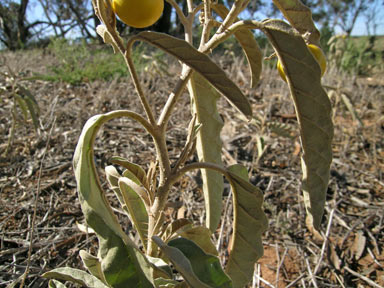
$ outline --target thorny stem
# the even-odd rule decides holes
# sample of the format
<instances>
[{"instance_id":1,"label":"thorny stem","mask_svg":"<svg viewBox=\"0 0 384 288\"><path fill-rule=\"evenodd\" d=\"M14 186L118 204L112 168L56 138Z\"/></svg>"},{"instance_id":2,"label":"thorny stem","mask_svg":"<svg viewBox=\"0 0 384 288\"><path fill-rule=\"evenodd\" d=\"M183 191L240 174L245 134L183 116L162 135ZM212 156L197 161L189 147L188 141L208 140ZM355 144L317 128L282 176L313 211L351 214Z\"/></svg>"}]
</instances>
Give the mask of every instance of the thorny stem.
<instances>
[{"instance_id":1,"label":"thorny stem","mask_svg":"<svg viewBox=\"0 0 384 288\"><path fill-rule=\"evenodd\" d=\"M155 132L152 136L154 141L158 159L159 161L160 172L159 187L161 187L164 183L171 173L171 168L168 151L167 144L166 146L165 128L155 124ZM158 192L158 193L163 194L163 193Z\"/></svg>"},{"instance_id":2,"label":"thorny stem","mask_svg":"<svg viewBox=\"0 0 384 288\"><path fill-rule=\"evenodd\" d=\"M185 88L193 71L191 68L184 64L183 65L182 74L174 90L170 95L166 103L158 120L158 125L166 129L167 124L174 108L174 107ZM187 0L188 9L188 15L186 18L182 12L178 12L184 16L185 22L184 24L182 20L182 23L184 27L185 35L185 41L192 45L193 40L192 35L193 21L196 14L199 10L203 8L202 4L194 8L191 0ZM173 2L168 2L173 6ZM174 4L178 6L175 2Z\"/></svg>"},{"instance_id":3,"label":"thorny stem","mask_svg":"<svg viewBox=\"0 0 384 288\"><path fill-rule=\"evenodd\" d=\"M168 153L167 148L165 136L165 126L159 125L156 122L153 112L145 95L142 89L131 55L131 49L134 41L130 41L127 46L127 49L124 55L125 60L129 69L136 90L138 94L145 112L149 121L153 131L152 136L153 140L155 144L156 150L158 157L160 169L160 180L159 185L163 184L165 180L171 172L171 167Z\"/></svg>"},{"instance_id":4,"label":"thorny stem","mask_svg":"<svg viewBox=\"0 0 384 288\"><path fill-rule=\"evenodd\" d=\"M170 181L166 181L165 185L159 187L155 197L154 201L150 209L148 223L148 232L147 255L154 257L156 257L156 244L153 242L152 237L158 234L159 230L163 223L160 223L167 200L168 194L170 190L171 186L169 182Z\"/></svg>"}]
</instances>

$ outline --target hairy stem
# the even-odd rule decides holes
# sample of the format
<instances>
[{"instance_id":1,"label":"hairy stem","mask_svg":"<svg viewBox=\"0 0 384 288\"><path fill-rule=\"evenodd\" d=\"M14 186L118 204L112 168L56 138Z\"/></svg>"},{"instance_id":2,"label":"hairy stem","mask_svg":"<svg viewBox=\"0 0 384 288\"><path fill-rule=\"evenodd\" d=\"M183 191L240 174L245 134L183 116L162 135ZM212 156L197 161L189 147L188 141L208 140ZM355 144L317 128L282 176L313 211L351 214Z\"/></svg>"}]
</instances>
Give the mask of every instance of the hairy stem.
<instances>
[{"instance_id":1,"label":"hairy stem","mask_svg":"<svg viewBox=\"0 0 384 288\"><path fill-rule=\"evenodd\" d=\"M172 185L178 181L183 175L192 170L201 169L208 169L216 171L222 174L227 177L230 177L227 175L229 175L226 169L222 166L214 163L204 162L194 162L196 163L192 163L185 166L180 169L169 178L169 185Z\"/></svg>"},{"instance_id":2,"label":"hairy stem","mask_svg":"<svg viewBox=\"0 0 384 288\"><path fill-rule=\"evenodd\" d=\"M234 23L220 34L216 34L208 41L204 47L200 52L204 53L208 53L211 49L213 49L232 35L237 31L242 28L255 29L263 30L264 26L262 22L251 20L241 20L243 21L238 21Z\"/></svg>"},{"instance_id":3,"label":"hairy stem","mask_svg":"<svg viewBox=\"0 0 384 288\"><path fill-rule=\"evenodd\" d=\"M158 125L162 127L166 128L168 122L174 108L178 100L182 94L192 73L193 72L191 68L185 65L184 67L183 65L183 73L176 85L175 89L174 90L170 95L166 103L158 120Z\"/></svg>"},{"instance_id":4,"label":"hairy stem","mask_svg":"<svg viewBox=\"0 0 384 288\"><path fill-rule=\"evenodd\" d=\"M211 27L211 4L211 0L205 0L203 1L204 5L204 12L203 29L201 37L201 41L200 46L201 48L209 39Z\"/></svg>"},{"instance_id":5,"label":"hairy stem","mask_svg":"<svg viewBox=\"0 0 384 288\"><path fill-rule=\"evenodd\" d=\"M126 51L124 55L125 60L130 72L132 80L133 80L135 88L139 96L142 105L149 121L152 125L156 125L156 121L153 112L143 91L135 68L134 65L131 55L132 44L131 42L128 46Z\"/></svg>"},{"instance_id":6,"label":"hairy stem","mask_svg":"<svg viewBox=\"0 0 384 288\"><path fill-rule=\"evenodd\" d=\"M229 26L233 24L233 23L237 18L237 17L247 6L250 0L236 0L234 4L229 12L227 16L224 20L220 28L218 29L217 34L223 33Z\"/></svg>"}]
</instances>

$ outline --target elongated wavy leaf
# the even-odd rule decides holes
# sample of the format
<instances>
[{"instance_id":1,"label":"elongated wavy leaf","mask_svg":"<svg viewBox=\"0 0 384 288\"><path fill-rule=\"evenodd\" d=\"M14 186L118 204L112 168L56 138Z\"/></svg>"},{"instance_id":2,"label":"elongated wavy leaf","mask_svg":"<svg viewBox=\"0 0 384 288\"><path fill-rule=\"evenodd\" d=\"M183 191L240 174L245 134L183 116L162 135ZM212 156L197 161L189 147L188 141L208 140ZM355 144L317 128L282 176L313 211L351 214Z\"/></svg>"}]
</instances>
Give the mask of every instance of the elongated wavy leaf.
<instances>
[{"instance_id":1,"label":"elongated wavy leaf","mask_svg":"<svg viewBox=\"0 0 384 288\"><path fill-rule=\"evenodd\" d=\"M76 269L67 267L63 267L61 268L57 268L48 272L44 273L42 276L45 278L54 278L56 279L68 281L79 284L86 287L99 288L109 288L109 287L96 277L81 270Z\"/></svg>"},{"instance_id":2,"label":"elongated wavy leaf","mask_svg":"<svg viewBox=\"0 0 384 288\"><path fill-rule=\"evenodd\" d=\"M217 110L216 104L219 96L217 91L202 77L197 74L193 74L188 84L188 89L191 96L191 100L193 107L193 111L197 116L197 120L201 127L197 136L197 143L196 148L200 162L209 162L222 165L221 155L222 141L221 143L220 133L223 126L223 122ZM223 177L220 173L210 170L202 169L203 189L206 212L206 226L214 233L220 221L221 213L222 209Z\"/></svg>"},{"instance_id":3,"label":"elongated wavy leaf","mask_svg":"<svg viewBox=\"0 0 384 288\"><path fill-rule=\"evenodd\" d=\"M144 31L132 37L130 41L130 46L135 41L144 41L159 48L172 55L192 68L200 74L216 88L228 100L246 116L251 116L252 112L250 103L246 97L232 80L228 78L222 69L218 66L206 55L197 50L185 41L166 34L154 32Z\"/></svg>"},{"instance_id":4,"label":"elongated wavy leaf","mask_svg":"<svg viewBox=\"0 0 384 288\"><path fill-rule=\"evenodd\" d=\"M142 199L136 191L134 186L131 180L125 177L121 177L119 180L119 187L124 199L125 206L126 206L129 212L129 217L134 225L142 241L144 247L146 247L147 242L148 218L148 214L144 203Z\"/></svg>"},{"instance_id":5,"label":"elongated wavy leaf","mask_svg":"<svg viewBox=\"0 0 384 288\"><path fill-rule=\"evenodd\" d=\"M254 35L251 30L247 29L240 29L234 33L234 35L238 41L242 48L246 57L250 67L251 77L251 87L255 87L258 82L259 82L262 69L262 53ZM229 11L227 7L222 4L212 3L212 7L219 16L223 19L226 17Z\"/></svg>"},{"instance_id":6,"label":"elongated wavy leaf","mask_svg":"<svg viewBox=\"0 0 384 288\"><path fill-rule=\"evenodd\" d=\"M321 84L320 69L319 65L310 52L300 34L294 31L289 25L284 22L275 20L270 20L265 23L265 32L274 47L279 58L284 67L287 75L290 92L293 100L300 129L301 141L303 149L302 163L303 177L303 185L304 199L306 208L309 213L309 222L312 223L315 229L319 229L324 209L328 184L330 169L330 165L332 161L332 150L333 126L331 114L332 110L331 103Z\"/></svg>"},{"instance_id":7,"label":"elongated wavy leaf","mask_svg":"<svg viewBox=\"0 0 384 288\"><path fill-rule=\"evenodd\" d=\"M306 6L299 0L273 0L273 2L283 14L292 26L310 43L320 45L320 33L313 22L311 10Z\"/></svg>"},{"instance_id":8,"label":"elongated wavy leaf","mask_svg":"<svg viewBox=\"0 0 384 288\"><path fill-rule=\"evenodd\" d=\"M122 230L107 200L101 187L94 163L94 155L93 146L96 135L101 126L107 121L119 117L129 117L134 119L138 118L137 113L122 110L94 116L88 120L84 127L76 148L73 162L80 202L87 224L96 232L99 242L99 246L98 257L101 261L101 265L104 276L108 284L114 287L152 287L152 278L154 266L152 266L141 252Z\"/></svg>"},{"instance_id":9,"label":"elongated wavy leaf","mask_svg":"<svg viewBox=\"0 0 384 288\"><path fill-rule=\"evenodd\" d=\"M249 183L247 169L241 165L237 164L228 168L233 195L234 203L234 216L232 242L230 256L227 264L226 271L233 281L233 287L238 288L244 287L252 278L255 263L263 254L263 248L261 236L263 232L267 229L268 223L267 219L262 209L263 197L262 192L255 186Z\"/></svg>"}]
</instances>

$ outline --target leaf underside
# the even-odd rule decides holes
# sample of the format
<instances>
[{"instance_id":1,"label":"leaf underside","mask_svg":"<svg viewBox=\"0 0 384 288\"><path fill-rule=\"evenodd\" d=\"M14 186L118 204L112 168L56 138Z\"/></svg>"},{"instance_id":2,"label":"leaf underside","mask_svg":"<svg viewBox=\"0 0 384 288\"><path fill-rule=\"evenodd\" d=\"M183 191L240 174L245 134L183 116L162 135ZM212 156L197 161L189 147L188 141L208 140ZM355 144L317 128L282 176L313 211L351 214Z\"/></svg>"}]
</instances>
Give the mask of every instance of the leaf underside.
<instances>
[{"instance_id":1,"label":"leaf underside","mask_svg":"<svg viewBox=\"0 0 384 288\"><path fill-rule=\"evenodd\" d=\"M121 177L119 180L119 187L121 192L123 196L124 202L129 212L129 217L133 223L142 241L144 247L146 247L147 242L148 220L148 214L146 208L142 199L141 198L130 185L129 179L125 177Z\"/></svg>"},{"instance_id":2,"label":"leaf underside","mask_svg":"<svg viewBox=\"0 0 384 288\"><path fill-rule=\"evenodd\" d=\"M197 120L201 127L197 136L196 150L200 161L213 163L222 165L221 154L222 145L220 133L223 126L223 122L217 110L217 101L219 97L218 93L204 78L197 74L193 74L188 84L188 89L191 96L192 109L192 113L197 115ZM203 190L206 210L206 226L214 233L220 221L222 206L222 196L224 184L223 177L220 173L210 170L202 169Z\"/></svg>"},{"instance_id":3,"label":"leaf underside","mask_svg":"<svg viewBox=\"0 0 384 288\"><path fill-rule=\"evenodd\" d=\"M319 46L320 42L320 33L313 22L311 10L306 6L299 0L273 0L273 2L283 14L284 16L295 29L310 43L315 44Z\"/></svg>"},{"instance_id":4,"label":"leaf underside","mask_svg":"<svg viewBox=\"0 0 384 288\"><path fill-rule=\"evenodd\" d=\"M310 52L300 34L293 30L289 25L282 21L276 20L271 20L264 22L265 26L264 31L274 47L287 75L290 92L295 108L300 130L301 141L303 149L302 161L303 179L303 190L305 206L309 215L309 221L317 231L320 228L321 220L323 214L330 171L330 165L332 161L332 140L333 136L332 109L330 101L326 93L321 84L321 74L319 65Z\"/></svg>"},{"instance_id":5,"label":"leaf underside","mask_svg":"<svg viewBox=\"0 0 384 288\"><path fill-rule=\"evenodd\" d=\"M229 167L228 170L230 176L229 180L232 188L234 203L234 213L232 243L230 255L226 268L226 272L232 279L234 288L243 288L252 278L255 263L263 254L263 248L261 235L267 229L268 223L266 216L262 208L263 198L262 192L255 186L250 183L248 178L247 169L241 165L237 164Z\"/></svg>"},{"instance_id":6,"label":"leaf underside","mask_svg":"<svg viewBox=\"0 0 384 288\"><path fill-rule=\"evenodd\" d=\"M68 267L60 267L62 268L57 268L48 272L44 273L42 276L45 278L53 278L66 281L70 281L81 285L86 287L103 288L108 288L108 286L106 285L100 280L94 276L85 272L84 271ZM56 283L58 287L60 287L60 285Z\"/></svg>"},{"instance_id":7,"label":"leaf underside","mask_svg":"<svg viewBox=\"0 0 384 288\"><path fill-rule=\"evenodd\" d=\"M139 40L147 42L159 48L180 60L200 74L216 88L229 101L246 116L252 116L252 111L251 106L247 98L233 81L229 79L225 72L206 55L200 52L184 40L179 39L163 33L144 31L132 37L130 41L137 41Z\"/></svg>"}]
</instances>

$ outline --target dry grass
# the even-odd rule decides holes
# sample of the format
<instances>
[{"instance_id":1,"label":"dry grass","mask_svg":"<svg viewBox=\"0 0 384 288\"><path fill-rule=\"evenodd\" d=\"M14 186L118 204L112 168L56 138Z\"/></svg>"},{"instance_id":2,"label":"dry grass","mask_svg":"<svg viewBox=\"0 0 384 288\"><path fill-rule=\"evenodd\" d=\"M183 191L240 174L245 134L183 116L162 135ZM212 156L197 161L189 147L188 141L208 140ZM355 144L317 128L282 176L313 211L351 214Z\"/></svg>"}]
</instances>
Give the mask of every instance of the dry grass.
<instances>
[{"instance_id":1,"label":"dry grass","mask_svg":"<svg viewBox=\"0 0 384 288\"><path fill-rule=\"evenodd\" d=\"M334 157L322 230L325 240L311 234L305 226L305 211L300 190L300 148L294 112L285 83L278 78L275 70L266 69L258 88L248 88L248 71L241 59L221 59L221 64L249 97L256 115L262 120L259 126L247 125L225 101L220 101L220 110L225 122L223 134L224 161L229 164L235 159L248 167L251 179L265 194L265 210L269 218L270 227L264 236L265 254L255 267L254 287L384 287L384 181L383 177L384 165L384 87L361 79L355 80L337 71L329 71L323 80L326 85L338 88L338 94L332 98L334 106L335 136L333 147ZM96 238L79 230L76 223L84 223L77 197L71 162L75 146L83 124L92 115L122 108L142 112L131 82L119 81L86 83L76 87L61 83L49 83L36 80L24 82L38 99L41 110L41 134L36 136L31 125L19 123L10 155L0 158L0 246L0 286L16 284L26 268L30 243L31 247L30 270L25 283L26 287L47 287L47 281L39 276L44 272L59 266L82 267L78 253L82 248L95 254L97 250ZM154 155L154 149L149 137L130 121L120 120L107 125L99 136L96 147L96 164L103 169L111 155L121 155L147 168ZM168 218L189 217L198 222L204 219L203 202L198 173L183 178L171 195L172 202L167 212ZM188 94L184 96L172 119L168 139L172 157L176 158L183 145L186 135L185 127L190 118ZM5 54L7 63L17 71L26 74L44 69L41 65L54 60L38 51L27 55ZM143 80L153 106L158 112L174 84L173 79L143 75ZM226 188L224 199L224 222L214 237L219 239L222 250L221 259L225 262L226 248L230 240L231 200ZM11 104L8 87L2 97L0 123L0 154L5 150L10 124L9 112ZM274 121L292 128L292 138L277 137L266 125ZM347 94L363 125L353 118L341 98L342 93ZM258 135L264 138L266 149L260 158L256 148ZM38 195L34 234L32 240L30 232L37 191ZM131 226L126 218L120 218L128 232ZM172 71L179 71L178 67L172 65ZM0 84L4 86L4 79L0 79Z\"/></svg>"}]
</instances>

